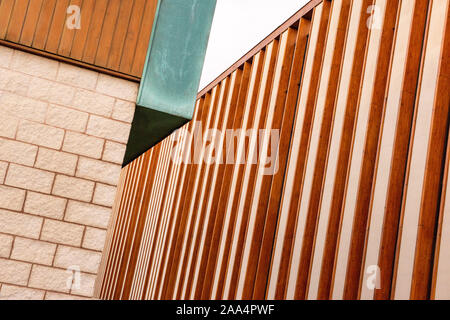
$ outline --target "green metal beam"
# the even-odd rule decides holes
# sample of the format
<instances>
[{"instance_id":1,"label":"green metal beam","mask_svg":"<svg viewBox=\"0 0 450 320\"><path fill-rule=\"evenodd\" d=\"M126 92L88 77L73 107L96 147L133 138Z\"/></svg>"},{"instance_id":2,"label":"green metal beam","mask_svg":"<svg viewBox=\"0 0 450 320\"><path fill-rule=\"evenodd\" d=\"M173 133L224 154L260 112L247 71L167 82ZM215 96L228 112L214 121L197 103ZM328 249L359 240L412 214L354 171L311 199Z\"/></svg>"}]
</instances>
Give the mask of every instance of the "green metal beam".
<instances>
[{"instance_id":1,"label":"green metal beam","mask_svg":"<svg viewBox=\"0 0 450 320\"><path fill-rule=\"evenodd\" d=\"M216 0L159 0L159 2L140 88L135 114L123 166L128 164L192 119L193 113L213 18L216 4Z\"/></svg>"}]
</instances>

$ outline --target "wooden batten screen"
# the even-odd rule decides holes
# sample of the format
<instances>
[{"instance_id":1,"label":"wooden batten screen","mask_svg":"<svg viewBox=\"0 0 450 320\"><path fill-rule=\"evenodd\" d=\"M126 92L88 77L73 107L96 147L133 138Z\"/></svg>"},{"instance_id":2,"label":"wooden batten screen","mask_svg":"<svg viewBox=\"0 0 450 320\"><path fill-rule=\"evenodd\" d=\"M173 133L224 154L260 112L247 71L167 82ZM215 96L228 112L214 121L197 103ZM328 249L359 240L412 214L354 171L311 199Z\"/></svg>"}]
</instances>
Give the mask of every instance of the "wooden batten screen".
<instances>
[{"instance_id":1,"label":"wooden batten screen","mask_svg":"<svg viewBox=\"0 0 450 320\"><path fill-rule=\"evenodd\" d=\"M447 190L450 160L449 126L450 82L450 0L326 0L311 2L240 61L199 94L193 121L125 168L123 172L96 290L99 297L109 299L450 299L450 194ZM266 143L272 134L246 135L249 129L271 129L278 134L278 152L270 151L275 142ZM226 132L236 133L239 128L243 130L231 139L224 138ZM278 168L268 175L266 169L275 161ZM223 138L219 148L212 147L212 141ZM255 148L258 152L257 162L249 156ZM237 160L244 154L244 161L225 161L228 156Z\"/></svg>"},{"instance_id":2,"label":"wooden batten screen","mask_svg":"<svg viewBox=\"0 0 450 320\"><path fill-rule=\"evenodd\" d=\"M85 67L93 67L116 75L138 80L142 74L144 66L158 0L0 0L0 44L13 46L57 59L61 58L67 62L78 63Z\"/></svg>"}]
</instances>

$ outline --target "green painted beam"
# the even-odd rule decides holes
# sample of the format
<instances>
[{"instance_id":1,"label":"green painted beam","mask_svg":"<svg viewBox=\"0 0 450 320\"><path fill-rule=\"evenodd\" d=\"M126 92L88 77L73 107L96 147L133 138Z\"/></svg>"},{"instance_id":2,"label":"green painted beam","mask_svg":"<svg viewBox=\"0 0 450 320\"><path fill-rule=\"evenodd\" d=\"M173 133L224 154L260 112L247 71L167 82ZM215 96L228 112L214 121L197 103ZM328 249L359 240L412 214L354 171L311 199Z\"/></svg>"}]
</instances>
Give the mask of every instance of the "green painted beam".
<instances>
[{"instance_id":1,"label":"green painted beam","mask_svg":"<svg viewBox=\"0 0 450 320\"><path fill-rule=\"evenodd\" d=\"M123 166L128 164L192 119L193 113L209 37L216 4L216 0L159 0L159 2L140 88L135 114Z\"/></svg>"}]
</instances>

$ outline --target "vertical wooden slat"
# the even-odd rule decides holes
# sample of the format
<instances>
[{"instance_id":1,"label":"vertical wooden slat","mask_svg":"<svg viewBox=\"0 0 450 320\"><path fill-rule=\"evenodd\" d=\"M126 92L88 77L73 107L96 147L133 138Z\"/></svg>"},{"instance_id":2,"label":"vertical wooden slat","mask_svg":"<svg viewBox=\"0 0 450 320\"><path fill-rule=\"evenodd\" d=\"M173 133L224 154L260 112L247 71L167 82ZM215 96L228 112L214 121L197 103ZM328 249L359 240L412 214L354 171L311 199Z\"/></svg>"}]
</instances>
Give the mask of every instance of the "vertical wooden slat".
<instances>
[{"instance_id":1,"label":"vertical wooden slat","mask_svg":"<svg viewBox=\"0 0 450 320\"><path fill-rule=\"evenodd\" d=\"M35 35L33 40L32 47L38 49L44 49L47 41L49 30L50 32L50 26L53 19L53 16L56 5L56 0L47 0L43 1L37 25L35 31Z\"/></svg>"},{"instance_id":2,"label":"vertical wooden slat","mask_svg":"<svg viewBox=\"0 0 450 320\"><path fill-rule=\"evenodd\" d=\"M291 143L286 172L286 179L284 183L277 224L277 232L274 241L274 247L272 257L272 263L269 278L269 284L267 290L267 298L272 299L280 299L284 298L287 283L288 263L283 263L283 259L290 259L290 248L294 226L293 226L296 216L286 214L287 203L290 199L294 178L293 170L293 165L296 165L296 160L291 160L299 154L295 152L299 142L300 135L298 129L299 121L302 117L304 109L298 107L302 93L309 86L311 78L311 69L313 66L313 60L310 56L314 54L318 38L319 17L322 11L322 5L319 5L314 11L311 26L308 26L309 32L308 38L303 40L306 47L306 41L309 41L307 49L303 58L303 77L300 86L297 98L297 105L295 117L293 124L294 128L292 134Z\"/></svg>"},{"instance_id":3,"label":"vertical wooden slat","mask_svg":"<svg viewBox=\"0 0 450 320\"><path fill-rule=\"evenodd\" d=\"M127 246L127 249L131 247L131 251L125 251L123 255L128 259L126 260L122 260L122 264L120 268L119 278L121 283L119 285L118 284L115 299L122 298L128 299L130 293L132 277L136 266L137 255L142 238L144 225L148 212L149 198L150 190L152 190L155 179L155 175L158 173L157 166L148 166L149 160L145 158L145 156L149 157L147 152L144 156L145 163L142 169L141 179L137 183L137 195L136 202L132 211L132 218L135 220L131 220L130 224L134 230L128 232L128 236L126 242L131 244ZM163 151L161 151L164 146L160 145L152 154L152 163L156 162Z\"/></svg>"},{"instance_id":4,"label":"vertical wooden slat","mask_svg":"<svg viewBox=\"0 0 450 320\"><path fill-rule=\"evenodd\" d=\"M123 48L122 57L121 57L119 70L124 73L128 73L131 71L134 59L140 29L142 24L143 14L145 6L145 0L134 0L134 4L133 9L131 15L125 42Z\"/></svg>"},{"instance_id":5,"label":"vertical wooden slat","mask_svg":"<svg viewBox=\"0 0 450 320\"><path fill-rule=\"evenodd\" d=\"M50 27L49 32L45 46L45 50L49 52L56 53L58 50L60 44L60 40L63 32L63 29L67 28L65 22L66 24L66 11L69 4L69 0L58 0L54 9L53 18Z\"/></svg>"},{"instance_id":6,"label":"vertical wooden slat","mask_svg":"<svg viewBox=\"0 0 450 320\"><path fill-rule=\"evenodd\" d=\"M328 155L328 160L324 184L323 197L321 202L314 257L309 283L308 299L329 299L338 232L338 226L340 218L346 175L350 153L351 139L354 123L356 106L359 93L368 32L367 23L365 15L368 7L374 0L365 1L353 1L348 33L342 67L341 76L336 104L335 117Z\"/></svg>"},{"instance_id":7,"label":"vertical wooden slat","mask_svg":"<svg viewBox=\"0 0 450 320\"><path fill-rule=\"evenodd\" d=\"M316 95L319 89L320 71L322 67L322 63L331 8L331 2L325 1L315 9L311 34L310 47L308 54L305 74L307 73L309 78L303 82L299 97L298 112L295 126L288 172L285 188L280 216L286 216L289 222L286 226L286 238L280 241L284 242L283 254L280 258L285 263L283 267L287 267L289 271L286 273L286 286L282 286L278 287L277 295L286 295L288 299L293 299L295 295L300 255L300 248L302 241L302 236L297 232L297 228L300 224L297 219L304 219L298 215L299 202L302 190L304 176L314 113Z\"/></svg>"},{"instance_id":8,"label":"vertical wooden slat","mask_svg":"<svg viewBox=\"0 0 450 320\"><path fill-rule=\"evenodd\" d=\"M262 227L258 235L254 233L254 239L259 239L259 248L255 257L258 265L255 269L253 291L251 295L253 299L263 299L265 295L270 258L271 238L273 239L273 235L275 224L275 215L269 215L269 205L274 179L284 176L284 168L280 170L280 162L287 154L286 149L282 149L279 142L285 142L271 140L272 136L275 132L266 130L264 139L266 139L260 150L259 161L263 163L263 167L266 172L262 182L263 186L258 210L261 215ZM271 123L266 123L266 128L277 132L275 139L287 139L290 135L292 129L292 125L283 128L283 120L286 110L286 101L290 93L288 90L292 72L295 47L297 36L297 30L289 29L282 36L282 40L286 41L285 48L280 47L278 59L282 62L281 77L278 79L279 85L274 102L275 113ZM264 165L266 161L265 157L270 153L271 160L269 169ZM260 144L263 138L260 134ZM267 147L266 151L262 148Z\"/></svg>"},{"instance_id":9,"label":"vertical wooden slat","mask_svg":"<svg viewBox=\"0 0 450 320\"><path fill-rule=\"evenodd\" d=\"M447 155L445 179L442 188L442 204L440 212L439 230L438 230L436 251L435 256L435 264L431 296L431 299L440 300L450 300L450 263L449 250L446 249L446 244L450 243L450 210L449 206L450 202L449 184L450 162L450 142L447 145Z\"/></svg>"},{"instance_id":10,"label":"vertical wooden slat","mask_svg":"<svg viewBox=\"0 0 450 320\"><path fill-rule=\"evenodd\" d=\"M239 197L239 202L237 216L238 223L235 227L235 233L233 236L233 244L231 248L231 254L230 265L227 272L227 279L224 290L224 298L231 299L236 299L236 294L239 278L244 247L247 226L250 213L251 200L253 195L253 187L255 183L258 168L257 163L253 161L249 161L246 165L242 190L244 191ZM256 112L254 117L253 128L256 130L264 129L266 117L268 110L268 105L270 97L270 87L273 80L277 58L277 43L273 42L265 48L264 57L264 64L262 78L256 105ZM248 150L254 152L258 149L258 136L252 136Z\"/></svg>"},{"instance_id":11,"label":"vertical wooden slat","mask_svg":"<svg viewBox=\"0 0 450 320\"><path fill-rule=\"evenodd\" d=\"M152 158L140 158L127 169L114 211L113 230L109 232L108 247L101 271L103 286L101 297L128 299L331 299L433 298L445 296L448 287L445 245L447 229L446 209L448 164L444 173L447 160L449 106L447 42L448 32L448 0L445 5L434 0L399 1L395 0L313 0L300 17L293 18L220 78L198 97L194 119L203 123L201 131L193 121L154 148ZM270 176L263 175L269 143L260 143L269 136L248 136L246 131L233 142L235 152L248 156L253 148L258 148L259 163L247 157L246 162L203 162L213 156L207 130L222 130L215 138L224 143L213 154L231 160L231 141L226 141L226 129L277 129L281 132L278 158L280 171ZM125 31L116 28L111 44L111 58L118 38L125 39L131 25L137 26L139 40L143 36L145 21L131 23L131 12L136 13L136 2L128 2L128 17L120 10L117 18L126 24ZM374 278L367 270L378 264L381 270L381 289L374 290L365 285ZM184 155L185 162L175 164L170 156L174 150ZM128 57L130 68L135 68L137 55ZM150 16L151 4L145 3L145 16ZM138 48L132 36L126 46ZM142 181L151 174L151 183ZM116 61L120 67L122 52ZM197 130L198 137L190 135Z\"/></svg>"},{"instance_id":12,"label":"vertical wooden slat","mask_svg":"<svg viewBox=\"0 0 450 320\"><path fill-rule=\"evenodd\" d=\"M236 221L236 206L237 204L235 196L240 194L240 190L245 160L250 161L251 157L250 150L246 154L246 144L247 138L252 139L246 135L253 122L256 109L251 107L255 104L257 98L263 62L259 53L253 58L252 65L252 72L244 110L245 110L241 131L233 132L237 135L236 148L234 148L234 141L232 142L235 153L235 163L231 185L231 189L236 192L230 193L225 214L225 220L221 242L219 248L220 251L215 273L214 283L212 291L212 296L219 300L223 294L225 275L228 264L229 253L233 228Z\"/></svg>"},{"instance_id":13,"label":"vertical wooden slat","mask_svg":"<svg viewBox=\"0 0 450 320\"><path fill-rule=\"evenodd\" d=\"M27 46L29 46L32 44L38 20L43 2L43 0L30 0L29 3L27 13L22 30L21 36L19 42Z\"/></svg>"},{"instance_id":14,"label":"vertical wooden slat","mask_svg":"<svg viewBox=\"0 0 450 320\"><path fill-rule=\"evenodd\" d=\"M108 245L108 255L105 261L106 268L104 277L105 279L102 284L101 291L102 295L107 297L111 300L111 296L110 292L114 286L114 283L112 283L112 277L114 274L115 262L118 257L117 251L117 243L120 242L119 232L123 226L125 221L126 213L125 206L129 200L129 196L135 184L131 183L136 175L138 165L140 164L140 160L130 164L125 182L125 190L124 195L119 202L116 202L116 217L114 217L116 222L112 229L111 228L109 234L110 242Z\"/></svg>"},{"instance_id":15,"label":"vertical wooden slat","mask_svg":"<svg viewBox=\"0 0 450 320\"><path fill-rule=\"evenodd\" d=\"M202 159L203 172L201 176L200 189L198 189L194 205L194 210L197 211L197 217L192 237L196 241L193 241L190 251L189 261L187 265L188 268L185 277L184 291L183 295L184 299L189 299L192 294L192 288L194 285L194 279L195 271L199 254L199 250L203 227L206 220L207 213L202 208L205 201L205 195L207 186L210 185L210 158L211 160L213 150L211 146L214 142L214 140L210 141L209 135L211 131L207 131L205 135L204 153ZM220 110L223 100L224 88L225 84L220 83L217 87L218 91L216 95L214 104L212 108L213 115L209 126L208 127L212 129L217 128L219 121L223 115L223 110ZM211 142L208 149L207 142Z\"/></svg>"},{"instance_id":16,"label":"vertical wooden slat","mask_svg":"<svg viewBox=\"0 0 450 320\"><path fill-rule=\"evenodd\" d=\"M177 294L177 299L184 298L186 281L185 283L186 274L189 270L189 259L191 247L194 241L195 229L196 224L201 217L199 217L198 203L199 199L199 188L201 189L206 166L204 162L206 145L205 134L213 121L214 121L214 115L216 115L215 108L218 102L220 85L219 85L213 89L210 100L208 102L207 109L208 107L206 121L202 121L202 134L200 138L201 139L194 147L194 160L197 165L197 171L194 178L195 182L191 190L192 194L189 205L188 220L188 231L185 232L183 242L183 247L181 255L183 259L179 266L178 273L177 283L176 287L178 287Z\"/></svg>"},{"instance_id":17,"label":"vertical wooden slat","mask_svg":"<svg viewBox=\"0 0 450 320\"><path fill-rule=\"evenodd\" d=\"M397 263L394 277L395 281L392 296L396 299L407 299L416 295L414 283L419 279L415 278L424 274L414 275L415 255L417 247L418 234L424 232L419 224L425 222L422 214L423 206L428 199L424 198L424 189L427 185L427 163L428 153L432 156L435 148L430 139L435 134L434 129L433 117L441 114L442 109L435 108L442 93L437 96L436 94L440 81L439 77L440 59L442 51L443 38L448 10L449 1L432 1L428 33L424 58L423 72L418 97L417 111L412 142L410 152L410 157L404 202L399 234L400 240L397 255ZM433 105L433 112L429 111ZM439 145L435 146L439 152Z\"/></svg>"},{"instance_id":18,"label":"vertical wooden slat","mask_svg":"<svg viewBox=\"0 0 450 320\"><path fill-rule=\"evenodd\" d=\"M450 139L447 142L447 166L442 187L442 193L441 197L442 201L442 205L440 211L439 225L434 266L435 264L431 297L431 298L438 300L450 299L450 260L449 251L446 245L450 242L450 193L449 189L450 159ZM450 55L449 51L450 41L450 18L448 13L447 16L447 24L445 29L444 48L442 52L441 63L441 73L440 77L442 81L441 83L442 87L438 89L444 90L444 98L448 101L450 73ZM445 91L447 95L445 98Z\"/></svg>"},{"instance_id":19,"label":"vertical wooden slat","mask_svg":"<svg viewBox=\"0 0 450 320\"><path fill-rule=\"evenodd\" d=\"M211 248L219 248L220 243L223 231L223 224L225 216L226 205L228 201L233 170L234 165L229 163L227 160L234 156L231 152L230 144L234 144L234 140L228 141L225 139L226 150L224 160L224 174L219 197L215 207L211 209L215 217L214 226L211 243ZM245 62L239 89L236 92L236 103L233 107L235 110L233 122L232 126L232 130L239 130L242 126L244 114L244 108L250 83L250 79L252 64ZM218 250L209 250L208 260L206 268L206 277L203 283L202 294L202 299L210 299L212 295L218 257Z\"/></svg>"},{"instance_id":20,"label":"vertical wooden slat","mask_svg":"<svg viewBox=\"0 0 450 320\"><path fill-rule=\"evenodd\" d=\"M189 174L185 184L179 208L180 212L180 220L177 228L177 232L174 236L170 257L170 264L168 267L168 272L164 287L164 299L172 299L178 288L176 286L181 257L181 253L183 244L183 240L189 218L188 215L191 196L190 192L192 191L195 180L195 176L198 166L192 156L194 150L195 154L195 144L198 142L194 140L199 136L202 137L203 135L204 126L200 127L198 123L195 123L192 133L193 134L188 151L189 157ZM208 116L208 109L211 97L211 93L208 93L205 98L201 100L200 109L200 123L205 123Z\"/></svg>"},{"instance_id":21,"label":"vertical wooden slat","mask_svg":"<svg viewBox=\"0 0 450 320\"><path fill-rule=\"evenodd\" d=\"M172 168L171 163L171 140L167 138L164 142L164 150L160 159L161 167L159 171L157 168L158 178L152 185L152 193L148 192L146 196L153 200L148 207L140 210L148 210L147 217L144 228L140 232L143 236L136 245L138 251L136 261L137 259L136 266L133 272L133 278L130 277L129 283L125 284L125 288L129 286L133 294L138 298L142 295L142 291L145 273L142 271L146 266L153 263L153 258L157 243L155 240L161 231L161 226L164 216L160 210L163 201L165 201L167 195L166 182L171 173ZM163 194L162 197L155 196L159 194Z\"/></svg>"},{"instance_id":22,"label":"vertical wooden slat","mask_svg":"<svg viewBox=\"0 0 450 320\"><path fill-rule=\"evenodd\" d=\"M299 217L296 237L302 238L300 264L298 271L295 297L299 299L307 298L308 282L317 222L318 209L320 204L323 185L324 173L336 98L342 58L345 43L344 43L349 15L350 1L333 1L321 75L316 101L315 111L310 141L310 146L300 203Z\"/></svg>"},{"instance_id":23,"label":"vertical wooden slat","mask_svg":"<svg viewBox=\"0 0 450 320\"><path fill-rule=\"evenodd\" d=\"M109 0L95 0L95 5L94 10L92 14L95 19L91 19L82 58L84 62L94 63L98 48L102 30L103 25L109 2ZM97 16L100 19L97 22Z\"/></svg>"},{"instance_id":24,"label":"vertical wooden slat","mask_svg":"<svg viewBox=\"0 0 450 320\"><path fill-rule=\"evenodd\" d=\"M131 12L133 8L134 2L136 0L121 0L121 4L119 12L119 16L117 21L113 39L111 47L111 53L109 57L107 67L113 69L119 69L121 59L123 51L123 45L124 45L131 16Z\"/></svg>"},{"instance_id":25,"label":"vertical wooden slat","mask_svg":"<svg viewBox=\"0 0 450 320\"><path fill-rule=\"evenodd\" d=\"M163 255L162 260L163 269L159 271L154 287L154 295L155 299L160 299L164 298L165 292L165 286L168 281L164 280L169 278L166 272L170 271L171 267L174 245L178 232L179 223L181 219L181 213L178 212L182 205L185 190L186 190L184 186L186 177L190 175L190 167L187 163L187 158L189 156L189 149L192 142L191 136L187 134L188 133L192 132L193 122L192 122L184 127L187 131L186 137L182 142L181 150L181 165L182 169L180 169L182 173L176 187L176 198L174 201L174 205L169 209L169 213L171 216L170 223L169 221L171 231L167 238ZM197 120L201 119L201 114L199 110L200 103L198 99L193 119ZM149 294L147 287L144 292L148 296Z\"/></svg>"},{"instance_id":26,"label":"vertical wooden slat","mask_svg":"<svg viewBox=\"0 0 450 320\"><path fill-rule=\"evenodd\" d=\"M441 187L443 182L445 171L445 162L447 145L449 137L448 134L450 122L450 64L448 64L448 57L450 54L450 31L449 27L450 13L450 4L447 2L447 8L441 7L446 11L445 24L442 30L442 34L430 36L441 38L442 44L439 73L437 77L437 90L440 94L436 95L433 107L433 117L429 143L429 149L424 179L424 184L418 230L412 282L411 294L410 298L415 300L422 299L422 300L429 299L431 294L430 290L432 277L434 254L436 243L437 227L439 219L439 212L442 194Z\"/></svg>"},{"instance_id":27,"label":"vertical wooden slat","mask_svg":"<svg viewBox=\"0 0 450 320\"><path fill-rule=\"evenodd\" d=\"M81 60L83 56L83 52L87 41L91 23L94 18L95 21L95 17L93 17L93 13L95 6L95 0L83 0L81 11L81 29L77 30L74 37L73 43L70 54L70 57L77 60Z\"/></svg>"},{"instance_id":28,"label":"vertical wooden slat","mask_svg":"<svg viewBox=\"0 0 450 320\"><path fill-rule=\"evenodd\" d=\"M266 130L258 134L258 162L256 166L256 174L254 186L254 191L250 202L249 215L243 251L241 267L236 297L239 299L251 299L254 292L256 272L261 246L261 242L264 230L265 217L270 189L271 180L276 169L277 154L271 154L272 158L270 165L272 166L271 172L266 172L266 166L269 153L273 152L272 148L271 134L270 130ZM288 30L281 35L276 53L277 58L272 81L272 86L266 114L264 128L272 128L279 130L284 105L286 96L295 41L295 32Z\"/></svg>"},{"instance_id":29,"label":"vertical wooden slat","mask_svg":"<svg viewBox=\"0 0 450 320\"><path fill-rule=\"evenodd\" d=\"M29 4L29 0L14 0L14 8L11 14L8 28L6 34L6 39L13 42L17 42L21 35L25 18L26 16Z\"/></svg>"},{"instance_id":30,"label":"vertical wooden slat","mask_svg":"<svg viewBox=\"0 0 450 320\"><path fill-rule=\"evenodd\" d=\"M352 140L352 152L351 161L349 165L346 187L343 211L341 216L339 244L337 248L333 279L333 288L332 295L334 299L343 299L346 280L348 258L351 244L353 224L357 202L358 190L362 165L363 165L366 133L369 126L369 118L371 111L371 102L374 95L375 85L377 73L378 57L385 58L389 57L390 52L379 55L381 48L383 31L390 27L383 28L384 24L381 28L372 28L370 31L370 40L367 49L366 63L364 72L362 88L359 97L357 115L357 123L354 130ZM391 0L377 0L375 4L379 9L382 19L393 12L388 13L387 7ZM359 280L359 274L354 277ZM357 232L362 232L358 228Z\"/></svg>"},{"instance_id":31,"label":"vertical wooden slat","mask_svg":"<svg viewBox=\"0 0 450 320\"><path fill-rule=\"evenodd\" d=\"M133 75L140 77L142 74L144 66L152 30L153 26L158 3L158 1L151 1L147 0L146 3L141 27L139 32L139 36L136 48L135 53L133 64L130 73Z\"/></svg>"},{"instance_id":32,"label":"vertical wooden slat","mask_svg":"<svg viewBox=\"0 0 450 320\"><path fill-rule=\"evenodd\" d=\"M199 228L195 249L195 268L192 270L188 280L188 294L185 299L194 299L197 288L200 284L199 280L202 276L200 273L201 264L202 260L201 259L206 249L206 244L207 242L206 235L209 225L214 221L210 215L210 211L205 209L208 203L208 197L210 194L211 187L215 185L215 181L217 181L217 166L212 164L214 157L219 158L223 155L222 150L219 145L216 150L216 146L211 145L216 142L222 141L222 137L219 131L219 126L224 127L229 114L229 108L230 104L227 103L227 98L230 88L230 79L226 78L221 84L221 92L216 111L218 114L210 136L204 137L207 139L211 139L210 149L205 160L208 165L208 174L205 178L206 180L201 195L201 202L200 213L203 219Z\"/></svg>"},{"instance_id":33,"label":"vertical wooden slat","mask_svg":"<svg viewBox=\"0 0 450 320\"><path fill-rule=\"evenodd\" d=\"M427 14L428 0L420 0L418 1L402 2L399 20L398 34L396 41L386 108L384 117L376 179L373 195L369 229L365 258L364 277L361 284L361 299L374 299L374 291L376 299L389 299L390 292L399 216L401 207L405 173L418 79L417 75L419 71L426 18ZM379 289L375 291L367 285L369 275L367 271L370 266L379 266L381 275L378 275Z\"/></svg>"},{"instance_id":34,"label":"vertical wooden slat","mask_svg":"<svg viewBox=\"0 0 450 320\"><path fill-rule=\"evenodd\" d=\"M304 64L307 45L311 24L309 20L302 18L299 23L293 61L284 113L281 127L279 147L279 169L273 179L270 194L267 216L269 220L268 226L264 232L264 242L261 252L265 252L274 250L273 245L276 229L283 185L286 175L287 162L291 140L294 120L297 108L298 95L304 68ZM270 282L270 272L272 256L265 253L264 260L264 266L258 272L258 277L267 277L266 281ZM264 290L267 298L267 289L265 285ZM264 248L270 245L270 249ZM256 290L261 292L261 289Z\"/></svg>"},{"instance_id":35,"label":"vertical wooden slat","mask_svg":"<svg viewBox=\"0 0 450 320\"><path fill-rule=\"evenodd\" d=\"M372 195L373 187L375 165L377 160L381 123L386 104L386 90L392 65L393 45L397 27L397 18L399 10L400 1L394 0L387 3L380 43L380 47L378 55L377 68L370 105L370 110L363 154L364 154L360 173L358 189L352 229L352 234L348 259L344 297L346 299L356 299L358 295L359 285L360 281L365 243L370 201Z\"/></svg>"},{"instance_id":36,"label":"vertical wooden slat","mask_svg":"<svg viewBox=\"0 0 450 320\"><path fill-rule=\"evenodd\" d=\"M201 296L204 280L204 273L207 266L209 252L216 214L211 209L215 195L219 194L218 187L222 184L223 178L224 166L221 164L226 153L224 132L232 126L233 115L236 110L230 108L235 105L232 102L234 92L239 88L236 84L236 74L235 72L227 82L227 87L224 94L226 95L222 102L220 120L221 125L218 139L220 139L221 146L219 150L215 150L215 156L217 160L214 165L213 176L210 186L206 193L201 210L201 212L206 212L208 216L207 225L203 231L201 248L203 249L199 251L199 259L198 266L195 273L195 279L197 279L195 286L195 290L192 290L191 298L195 299L199 299Z\"/></svg>"},{"instance_id":37,"label":"vertical wooden slat","mask_svg":"<svg viewBox=\"0 0 450 320\"><path fill-rule=\"evenodd\" d=\"M3 0L0 4L0 37L2 40L6 36L10 20L11 20L11 15L13 11L15 2L15 0Z\"/></svg>"},{"instance_id":38,"label":"vertical wooden slat","mask_svg":"<svg viewBox=\"0 0 450 320\"><path fill-rule=\"evenodd\" d=\"M63 60L72 59L73 63L92 68L125 77L139 79L142 74L156 11L158 4L158 0L29 0L5 0L0 2L0 40L4 40L19 48L26 46L39 51L44 55ZM80 22L79 28L69 28L67 23L71 18ZM78 12L67 12L70 6L80 7L80 17L75 16Z\"/></svg>"},{"instance_id":39,"label":"vertical wooden slat","mask_svg":"<svg viewBox=\"0 0 450 320\"><path fill-rule=\"evenodd\" d=\"M67 19L66 21L65 19L62 33L57 52L59 55L68 56L69 56L73 45L74 39L76 32L79 29L69 29L66 24ZM67 6L77 6L81 8L83 3L83 0L70 0L70 1ZM85 21L80 21L80 24L84 22ZM80 25L81 28L85 25Z\"/></svg>"},{"instance_id":40,"label":"vertical wooden slat","mask_svg":"<svg viewBox=\"0 0 450 320\"><path fill-rule=\"evenodd\" d=\"M95 64L99 66L106 66L110 52L111 48L112 39L114 35L114 31L116 26L116 22L119 14L120 4L120 0L114 0L110 1L106 11L105 17L102 28L101 35L99 39L98 49L96 53Z\"/></svg>"}]
</instances>

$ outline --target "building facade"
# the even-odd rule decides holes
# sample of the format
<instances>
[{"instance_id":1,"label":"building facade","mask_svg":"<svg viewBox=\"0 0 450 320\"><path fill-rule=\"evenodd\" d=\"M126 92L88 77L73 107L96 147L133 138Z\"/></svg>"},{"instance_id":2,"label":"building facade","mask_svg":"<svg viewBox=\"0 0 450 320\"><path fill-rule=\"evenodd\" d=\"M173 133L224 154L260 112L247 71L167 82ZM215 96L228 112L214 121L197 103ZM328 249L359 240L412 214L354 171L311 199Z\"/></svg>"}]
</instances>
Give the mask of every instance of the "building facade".
<instances>
[{"instance_id":1,"label":"building facade","mask_svg":"<svg viewBox=\"0 0 450 320\"><path fill-rule=\"evenodd\" d=\"M199 94L193 120L122 170L106 247L96 287L96 296L106 299L450 299L450 255L447 244L450 238L450 199L447 191L449 167L449 89L450 25L449 0L313 0Z\"/></svg>"},{"instance_id":2,"label":"building facade","mask_svg":"<svg viewBox=\"0 0 450 320\"><path fill-rule=\"evenodd\" d=\"M447 191L450 155L450 0L312 0L201 92L192 106L215 3L211 0L0 0L0 299L368 299L450 299L450 195Z\"/></svg>"},{"instance_id":3,"label":"building facade","mask_svg":"<svg viewBox=\"0 0 450 320\"><path fill-rule=\"evenodd\" d=\"M105 242L106 232L110 218L137 99L140 78L143 70L156 9L158 1L146 0L126 1L80 0L1 0L0 5L0 299L82 299L91 298Z\"/></svg>"}]
</instances>

